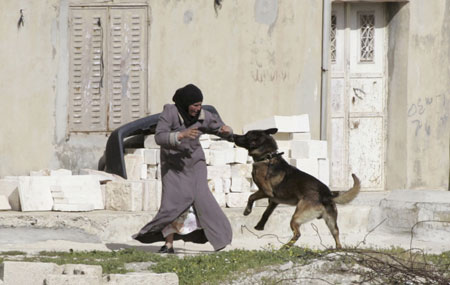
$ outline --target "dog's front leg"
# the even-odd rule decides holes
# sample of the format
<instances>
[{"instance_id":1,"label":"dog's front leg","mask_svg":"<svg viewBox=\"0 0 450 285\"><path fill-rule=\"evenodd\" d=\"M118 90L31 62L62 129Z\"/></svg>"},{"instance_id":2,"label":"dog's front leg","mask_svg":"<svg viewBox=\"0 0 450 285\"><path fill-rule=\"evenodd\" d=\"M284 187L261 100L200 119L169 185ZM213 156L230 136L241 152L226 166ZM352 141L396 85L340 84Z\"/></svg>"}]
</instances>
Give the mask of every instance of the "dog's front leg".
<instances>
[{"instance_id":1,"label":"dog's front leg","mask_svg":"<svg viewBox=\"0 0 450 285\"><path fill-rule=\"evenodd\" d=\"M264 198L267 198L267 195L261 190L259 190L253 194L249 196L247 205L244 211L244 215L246 216L250 214L251 213L254 201Z\"/></svg>"},{"instance_id":2,"label":"dog's front leg","mask_svg":"<svg viewBox=\"0 0 450 285\"><path fill-rule=\"evenodd\" d=\"M264 230L264 228L265 224L270 216L274 210L278 205L279 204L274 202L270 200L269 199L269 204L263 214L260 220L255 227L256 230Z\"/></svg>"}]
</instances>

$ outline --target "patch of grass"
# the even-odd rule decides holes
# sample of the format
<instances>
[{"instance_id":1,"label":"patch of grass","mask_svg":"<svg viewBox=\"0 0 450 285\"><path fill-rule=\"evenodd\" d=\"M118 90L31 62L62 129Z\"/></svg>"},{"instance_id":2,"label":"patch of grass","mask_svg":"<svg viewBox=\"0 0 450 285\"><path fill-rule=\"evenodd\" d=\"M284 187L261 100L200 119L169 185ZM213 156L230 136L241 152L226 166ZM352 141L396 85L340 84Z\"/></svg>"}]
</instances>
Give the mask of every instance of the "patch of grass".
<instances>
[{"instance_id":1,"label":"patch of grass","mask_svg":"<svg viewBox=\"0 0 450 285\"><path fill-rule=\"evenodd\" d=\"M403 280L394 276L379 274L384 270L392 268L401 264L400 269L409 268L416 270L423 278L428 278L445 277L450 271L450 251L439 254L424 254L420 251L413 252L399 248L383 249L354 249L350 248L337 251L333 250L313 250L294 246L287 250L277 250L271 249L246 251L248 250L233 250L193 256L179 257L175 255L164 255L132 249L127 249L116 251L81 251L59 252L45 251L33 256L28 256L22 252L0 252L0 262L7 260L38 262L50 262L58 264L79 264L98 265L102 266L104 274L119 273L123 274L129 272L125 267L125 263L144 262L150 262L154 264L148 269L158 273L173 272L178 275L180 284L216 284L236 279L250 272L258 272L265 270L268 266L284 264L290 261L299 266L309 263L314 260L334 260L337 272L343 268L352 268L356 263L366 268L372 268L373 272L369 277L378 278L385 278L388 283L394 279ZM274 284L278 281L268 276L262 281L266 284ZM341 264L349 265L341 267Z\"/></svg>"},{"instance_id":2,"label":"patch of grass","mask_svg":"<svg viewBox=\"0 0 450 285\"><path fill-rule=\"evenodd\" d=\"M204 284L202 283L214 284L229 279L230 275L242 273L250 269L260 268L271 265L282 264L291 261L300 264L304 264L317 257L319 252L297 247L293 247L288 250L264 251L258 251L234 250L199 256L190 256L182 258L169 258L157 263L150 268L156 273L169 272L176 272L179 278L180 284Z\"/></svg>"}]
</instances>

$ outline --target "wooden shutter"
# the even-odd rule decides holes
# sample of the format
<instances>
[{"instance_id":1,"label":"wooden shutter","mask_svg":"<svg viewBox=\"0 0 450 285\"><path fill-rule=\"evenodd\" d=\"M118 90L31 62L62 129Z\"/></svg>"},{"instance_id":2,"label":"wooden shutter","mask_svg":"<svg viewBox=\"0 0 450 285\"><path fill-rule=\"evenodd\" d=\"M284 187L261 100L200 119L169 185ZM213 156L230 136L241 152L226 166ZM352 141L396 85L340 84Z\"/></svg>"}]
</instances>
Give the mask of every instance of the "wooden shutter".
<instances>
[{"instance_id":1,"label":"wooden shutter","mask_svg":"<svg viewBox=\"0 0 450 285\"><path fill-rule=\"evenodd\" d=\"M70 90L69 113L69 127L70 131L105 131L107 122L106 117L106 103L104 83L105 82L103 61L104 59L105 43L104 39L107 15L107 8L91 8L87 9L79 8L71 8L69 25L70 29L70 73L69 86Z\"/></svg>"},{"instance_id":2,"label":"wooden shutter","mask_svg":"<svg viewBox=\"0 0 450 285\"><path fill-rule=\"evenodd\" d=\"M128 7L110 7L109 41L108 68L110 75L108 79L109 100L110 104L109 109L109 120L108 124L110 131L126 123L137 119L145 115L146 99L147 63L146 40L147 28L146 9L143 7L132 8Z\"/></svg>"}]
</instances>

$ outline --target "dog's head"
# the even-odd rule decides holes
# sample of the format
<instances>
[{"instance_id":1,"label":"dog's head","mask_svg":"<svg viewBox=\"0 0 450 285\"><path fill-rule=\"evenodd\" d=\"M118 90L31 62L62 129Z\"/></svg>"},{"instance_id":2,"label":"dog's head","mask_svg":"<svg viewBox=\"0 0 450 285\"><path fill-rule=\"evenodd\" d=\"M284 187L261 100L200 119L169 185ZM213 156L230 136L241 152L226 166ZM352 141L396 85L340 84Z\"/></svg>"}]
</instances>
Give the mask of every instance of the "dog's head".
<instances>
[{"instance_id":1,"label":"dog's head","mask_svg":"<svg viewBox=\"0 0 450 285\"><path fill-rule=\"evenodd\" d=\"M270 128L272 129L260 130L252 130L243 135L233 135L234 142L237 146L242 147L248 150L250 156L252 156L254 160L259 160L259 158L263 157L270 153L276 152L278 148L275 141L271 135L275 134L279 130L276 128Z\"/></svg>"}]
</instances>

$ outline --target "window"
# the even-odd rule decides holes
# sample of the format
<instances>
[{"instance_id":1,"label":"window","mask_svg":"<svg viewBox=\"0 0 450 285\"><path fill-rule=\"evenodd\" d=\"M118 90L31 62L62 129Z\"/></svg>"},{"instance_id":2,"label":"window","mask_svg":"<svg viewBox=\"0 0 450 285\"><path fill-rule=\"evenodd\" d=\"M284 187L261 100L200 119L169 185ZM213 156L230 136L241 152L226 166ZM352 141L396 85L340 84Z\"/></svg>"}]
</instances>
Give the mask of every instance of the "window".
<instances>
[{"instance_id":1,"label":"window","mask_svg":"<svg viewBox=\"0 0 450 285\"><path fill-rule=\"evenodd\" d=\"M69 86L70 90L69 117L69 130L73 132L94 132L111 131L124 124L142 117L146 110L147 86L147 10L145 6L130 7L116 6L102 6L98 7L71 7L69 20L70 40L69 52L70 56L70 72Z\"/></svg>"},{"instance_id":2,"label":"window","mask_svg":"<svg viewBox=\"0 0 450 285\"><path fill-rule=\"evenodd\" d=\"M337 20L336 15L332 15L331 18L331 22L330 41L331 58L331 62L335 63L336 61L336 36Z\"/></svg>"},{"instance_id":3,"label":"window","mask_svg":"<svg viewBox=\"0 0 450 285\"><path fill-rule=\"evenodd\" d=\"M373 13L368 14L360 14L360 37L361 41L360 52L360 58L361 62L374 62L374 47L375 17Z\"/></svg>"}]
</instances>

